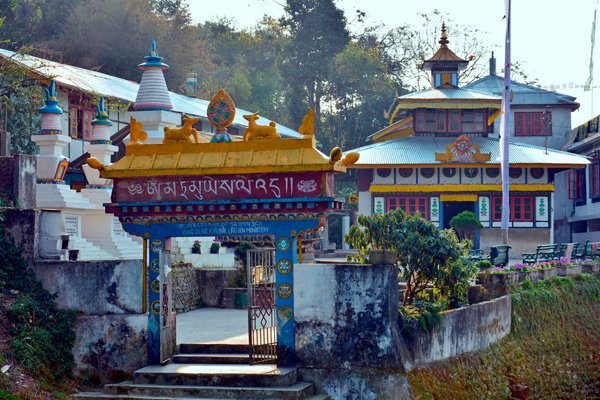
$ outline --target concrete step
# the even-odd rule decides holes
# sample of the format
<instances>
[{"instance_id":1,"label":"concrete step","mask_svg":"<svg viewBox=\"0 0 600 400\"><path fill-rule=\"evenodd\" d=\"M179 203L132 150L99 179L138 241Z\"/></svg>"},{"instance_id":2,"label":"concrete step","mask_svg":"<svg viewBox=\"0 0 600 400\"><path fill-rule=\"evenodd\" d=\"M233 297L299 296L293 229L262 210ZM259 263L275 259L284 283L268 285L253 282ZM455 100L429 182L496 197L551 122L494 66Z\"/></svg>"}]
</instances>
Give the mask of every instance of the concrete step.
<instances>
[{"instance_id":1,"label":"concrete step","mask_svg":"<svg viewBox=\"0 0 600 400\"><path fill-rule=\"evenodd\" d=\"M183 343L178 345L178 353L187 354L249 354L250 349L248 344L212 343Z\"/></svg>"},{"instance_id":2,"label":"concrete step","mask_svg":"<svg viewBox=\"0 0 600 400\"><path fill-rule=\"evenodd\" d=\"M182 364L241 364L250 365L250 358L249 354L233 353L212 354L210 353L199 354L191 353L179 353L172 357L172 362Z\"/></svg>"},{"instance_id":3,"label":"concrete step","mask_svg":"<svg viewBox=\"0 0 600 400\"><path fill-rule=\"evenodd\" d=\"M107 385L104 388L104 393L114 395L143 396L151 396L155 398L167 397L184 398L247 399L270 399L293 400L303 400L314 393L314 388L313 384L304 382L298 382L288 386L261 387L253 386L240 387L224 386L204 386L182 385L147 385L143 384L127 383Z\"/></svg>"},{"instance_id":4,"label":"concrete step","mask_svg":"<svg viewBox=\"0 0 600 400\"><path fill-rule=\"evenodd\" d=\"M220 400L222 399L211 398L171 397L167 397L145 396L119 395L107 394L100 392L81 392L71 396L71 398L78 399L90 400L94 399L113 400ZM243 400L241 399L228 399L231 400ZM314 400L321 400L318 398Z\"/></svg>"},{"instance_id":5,"label":"concrete step","mask_svg":"<svg viewBox=\"0 0 600 400\"><path fill-rule=\"evenodd\" d=\"M264 387L275 387L288 386L297 382L297 370L293 368L281 368L274 364L256 365L216 364L180 364L172 363L164 366L148 366L139 370L134 373L134 383L139 384L174 385L227 386L234 387L255 386Z\"/></svg>"}]
</instances>

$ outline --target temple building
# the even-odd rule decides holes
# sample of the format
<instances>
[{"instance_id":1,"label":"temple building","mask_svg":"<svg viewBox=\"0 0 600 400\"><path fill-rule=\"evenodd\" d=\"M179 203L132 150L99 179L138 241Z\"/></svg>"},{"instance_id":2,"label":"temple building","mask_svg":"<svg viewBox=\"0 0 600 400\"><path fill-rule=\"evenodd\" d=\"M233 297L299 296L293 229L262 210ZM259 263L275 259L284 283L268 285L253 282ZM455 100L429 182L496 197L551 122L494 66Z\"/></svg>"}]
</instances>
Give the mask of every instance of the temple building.
<instances>
[{"instance_id":1,"label":"temple building","mask_svg":"<svg viewBox=\"0 0 600 400\"><path fill-rule=\"evenodd\" d=\"M473 211L483 224L475 244L484 249L502 242L500 229L501 201L500 148L498 126L501 104L501 89L497 92L496 77L481 80L469 86L459 87L460 72L469 62L457 56L450 48L445 26L442 26L440 46L436 53L422 64L422 68L431 72L432 88L398 97L392 105L389 126L370 136L371 144L352 150L360 154L360 160L351 167L357 169L359 204L359 214L383 213L398 207L411 214L418 212L427 219L442 228L449 228L451 219L462 211ZM542 141L521 140L520 136L533 136L540 128L548 136L552 129L548 112L539 114L538 110L545 111L546 104L524 104L523 110L516 108L512 117L522 110L527 114L515 119L516 123L510 125L510 241L515 255L530 250L537 244L553 243L554 175L559 171L583 167L589 163L584 157L553 149ZM549 98L542 98L530 86L522 85L517 90L534 93L535 99L550 102L555 101L561 110L574 110L579 105L571 98L545 91ZM568 138L567 130L559 140L561 146ZM523 96L530 103L531 97Z\"/></svg>"}]
</instances>

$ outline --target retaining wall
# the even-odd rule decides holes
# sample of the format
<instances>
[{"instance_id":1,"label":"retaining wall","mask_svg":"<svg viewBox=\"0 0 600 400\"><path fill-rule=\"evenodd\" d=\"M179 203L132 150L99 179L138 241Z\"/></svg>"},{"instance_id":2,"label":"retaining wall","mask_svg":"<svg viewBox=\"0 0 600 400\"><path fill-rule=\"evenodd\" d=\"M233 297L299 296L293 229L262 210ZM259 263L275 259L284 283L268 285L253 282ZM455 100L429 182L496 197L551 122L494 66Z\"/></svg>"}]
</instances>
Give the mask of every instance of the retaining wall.
<instances>
[{"instance_id":1,"label":"retaining wall","mask_svg":"<svg viewBox=\"0 0 600 400\"><path fill-rule=\"evenodd\" d=\"M411 369L417 366L423 366L432 362L483 349L510 333L511 321L511 299L508 295L488 301L453 310L442 312L440 323L428 331L416 328L403 330L402 335L412 359L405 359L404 368Z\"/></svg>"}]
</instances>

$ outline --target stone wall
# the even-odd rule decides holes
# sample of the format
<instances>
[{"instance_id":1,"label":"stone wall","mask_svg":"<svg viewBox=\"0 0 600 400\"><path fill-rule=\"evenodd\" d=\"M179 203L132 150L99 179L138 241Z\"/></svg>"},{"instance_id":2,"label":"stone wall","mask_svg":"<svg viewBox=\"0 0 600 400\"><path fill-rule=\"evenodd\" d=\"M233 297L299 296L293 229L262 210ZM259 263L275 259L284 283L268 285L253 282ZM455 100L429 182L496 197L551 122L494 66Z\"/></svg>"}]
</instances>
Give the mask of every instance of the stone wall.
<instances>
[{"instance_id":1,"label":"stone wall","mask_svg":"<svg viewBox=\"0 0 600 400\"><path fill-rule=\"evenodd\" d=\"M38 258L38 229L39 211L31 209L5 209L3 212L4 215L3 228L4 237L22 250L22 257L28 261L32 261Z\"/></svg>"},{"instance_id":2,"label":"stone wall","mask_svg":"<svg viewBox=\"0 0 600 400\"><path fill-rule=\"evenodd\" d=\"M432 362L483 349L510 333L511 321L511 301L510 296L504 296L499 298L458 309L446 311L442 315L440 324L427 331L416 328L415 330L405 330L402 335L413 360L406 359L404 364L407 369L411 369L417 366L423 366Z\"/></svg>"},{"instance_id":3,"label":"stone wall","mask_svg":"<svg viewBox=\"0 0 600 400\"><path fill-rule=\"evenodd\" d=\"M33 264L33 269L45 288L57 295L56 302L60 308L76 310L82 313L77 318L75 329L76 339L73 351L76 363L74 374L101 382L120 380L137 369L147 365L147 315L142 312L142 269L140 260L129 260L125 261L39 261Z\"/></svg>"},{"instance_id":4,"label":"stone wall","mask_svg":"<svg viewBox=\"0 0 600 400\"><path fill-rule=\"evenodd\" d=\"M36 157L28 155L15 155L0 157L0 172L0 191L10 198L15 201L19 208L28 209L35 209L37 176L36 171Z\"/></svg>"},{"instance_id":5,"label":"stone wall","mask_svg":"<svg viewBox=\"0 0 600 400\"><path fill-rule=\"evenodd\" d=\"M397 330L398 302L397 268L392 266L339 265L326 264L295 264L294 276L296 323L296 353L301 379L315 383L317 389L334 399L410 399L410 390L403 368L403 354L407 354Z\"/></svg>"},{"instance_id":6,"label":"stone wall","mask_svg":"<svg viewBox=\"0 0 600 400\"><path fill-rule=\"evenodd\" d=\"M173 307L176 313L182 313L194 310L203 305L202 303L199 286L197 270L190 264L174 264L172 270L173 303Z\"/></svg>"}]
</instances>

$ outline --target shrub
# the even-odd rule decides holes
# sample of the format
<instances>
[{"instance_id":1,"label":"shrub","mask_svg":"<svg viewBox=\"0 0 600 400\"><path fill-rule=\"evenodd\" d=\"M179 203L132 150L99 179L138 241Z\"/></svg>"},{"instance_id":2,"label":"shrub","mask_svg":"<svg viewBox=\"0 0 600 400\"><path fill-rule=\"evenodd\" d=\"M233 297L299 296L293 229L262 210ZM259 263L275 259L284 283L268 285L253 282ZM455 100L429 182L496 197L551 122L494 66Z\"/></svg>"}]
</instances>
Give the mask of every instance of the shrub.
<instances>
[{"instance_id":1,"label":"shrub","mask_svg":"<svg viewBox=\"0 0 600 400\"><path fill-rule=\"evenodd\" d=\"M402 228L406 215L402 210L398 209L383 214L363 215L358 216L357 221L358 225L352 226L344 240L360 253L356 256L348 256L349 260L351 261L364 263L368 257L369 250L396 250L398 243L397 237L399 232Z\"/></svg>"},{"instance_id":2,"label":"shrub","mask_svg":"<svg viewBox=\"0 0 600 400\"><path fill-rule=\"evenodd\" d=\"M464 211L454 216L450 221L450 225L456 232L461 240L468 240L473 241L475 236L475 232L483 227L480 221L474 213L470 211Z\"/></svg>"},{"instance_id":3,"label":"shrub","mask_svg":"<svg viewBox=\"0 0 600 400\"><path fill-rule=\"evenodd\" d=\"M406 281L406 289L403 300L403 305L409 305L430 285L434 286L437 300L447 301L452 305L459 304L465 300L468 286L475 275L477 271L466 258L464 245L459 242L454 232L450 230L441 230L418 215L406 216L396 238L396 244L398 251L400 274Z\"/></svg>"},{"instance_id":4,"label":"shrub","mask_svg":"<svg viewBox=\"0 0 600 400\"><path fill-rule=\"evenodd\" d=\"M58 309L54 300L54 296L44 289L25 260L21 256L21 250L5 240L0 240L0 281L4 281L0 289L6 292L17 290L20 294L8 311L8 324L12 337L9 353L28 370L42 378L56 380L69 375L74 363L72 352L72 348L75 338L73 327L75 316L75 312ZM0 228L0 236L3 234Z\"/></svg>"}]
</instances>

